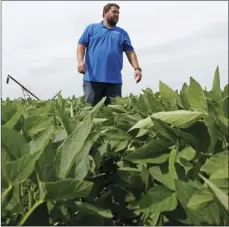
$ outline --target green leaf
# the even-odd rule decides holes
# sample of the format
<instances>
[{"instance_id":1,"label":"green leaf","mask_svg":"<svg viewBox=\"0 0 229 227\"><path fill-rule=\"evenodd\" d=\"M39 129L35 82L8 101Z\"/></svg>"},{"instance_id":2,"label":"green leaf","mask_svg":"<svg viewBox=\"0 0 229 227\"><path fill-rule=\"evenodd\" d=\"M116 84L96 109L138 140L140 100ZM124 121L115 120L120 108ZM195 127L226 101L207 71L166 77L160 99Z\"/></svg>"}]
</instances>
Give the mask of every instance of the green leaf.
<instances>
[{"instance_id":1,"label":"green leaf","mask_svg":"<svg viewBox=\"0 0 229 227\"><path fill-rule=\"evenodd\" d=\"M107 139L112 140L128 140L132 139L132 136L126 133L125 131L118 128L114 128L116 129L111 129L106 131L104 134Z\"/></svg>"},{"instance_id":2,"label":"green leaf","mask_svg":"<svg viewBox=\"0 0 229 227\"><path fill-rule=\"evenodd\" d=\"M178 110L176 111L159 112L152 115L151 116L151 117L162 120L163 121L175 127L181 128L185 128L189 127L205 116L205 114L200 112L189 111L183 110Z\"/></svg>"},{"instance_id":3,"label":"green leaf","mask_svg":"<svg viewBox=\"0 0 229 227\"><path fill-rule=\"evenodd\" d=\"M160 185L152 188L147 191L146 195L143 196L139 202L138 208L139 209L137 210L141 212L146 210L150 210L151 213L162 212L167 211L171 211L177 208L177 201L175 193L167 188L161 185Z\"/></svg>"},{"instance_id":4,"label":"green leaf","mask_svg":"<svg viewBox=\"0 0 229 227\"><path fill-rule=\"evenodd\" d=\"M9 180L11 184L14 184L19 183L26 180L31 174L34 170L35 169L35 165L41 154L41 152L39 151L37 152L33 152L35 153L25 155L18 159L15 159L17 160L11 162L5 163L5 171Z\"/></svg>"},{"instance_id":5,"label":"green leaf","mask_svg":"<svg viewBox=\"0 0 229 227\"><path fill-rule=\"evenodd\" d=\"M222 116L218 116L217 118L216 116L216 120L221 130L225 135L229 135L228 128L229 123L229 119L226 118Z\"/></svg>"},{"instance_id":6,"label":"green leaf","mask_svg":"<svg viewBox=\"0 0 229 227\"><path fill-rule=\"evenodd\" d=\"M222 95L220 85L220 78L219 71L219 67L217 67L215 71L213 84L212 88L212 92L214 96L216 101L218 101L222 99Z\"/></svg>"},{"instance_id":7,"label":"green leaf","mask_svg":"<svg viewBox=\"0 0 229 227\"><path fill-rule=\"evenodd\" d=\"M185 82L180 92L180 96L181 102L184 107L184 109L189 110L190 108L189 100L188 95L188 86Z\"/></svg>"},{"instance_id":8,"label":"green leaf","mask_svg":"<svg viewBox=\"0 0 229 227\"><path fill-rule=\"evenodd\" d=\"M25 129L27 132L29 136L33 136L37 134L42 131L46 130L48 128L53 125L53 117L52 117L45 115L43 116L39 116L41 117L36 116L32 117L28 117L25 121L24 125Z\"/></svg>"},{"instance_id":9,"label":"green leaf","mask_svg":"<svg viewBox=\"0 0 229 227\"><path fill-rule=\"evenodd\" d=\"M229 92L228 91L229 84L228 84L226 85L225 86L223 92L223 97L224 97L228 96Z\"/></svg>"},{"instance_id":10,"label":"green leaf","mask_svg":"<svg viewBox=\"0 0 229 227\"><path fill-rule=\"evenodd\" d=\"M184 132L176 129L174 128L173 130L177 137L187 142L188 142L188 144L192 146L198 153L203 152L203 153L207 151L207 149L205 145L196 137L189 133Z\"/></svg>"},{"instance_id":11,"label":"green leaf","mask_svg":"<svg viewBox=\"0 0 229 227\"><path fill-rule=\"evenodd\" d=\"M229 185L228 178L228 162L226 165L219 169L210 176L209 180L218 187L223 190L223 189L227 190L227 194L228 192Z\"/></svg>"},{"instance_id":12,"label":"green leaf","mask_svg":"<svg viewBox=\"0 0 229 227\"><path fill-rule=\"evenodd\" d=\"M206 123L210 138L211 138L209 149L210 154L211 153L216 153L214 152L215 150L215 146L220 136L220 130L218 126L212 118L208 118L205 120L205 124Z\"/></svg>"},{"instance_id":13,"label":"green leaf","mask_svg":"<svg viewBox=\"0 0 229 227\"><path fill-rule=\"evenodd\" d=\"M110 210L106 209L104 209L100 208L88 203L79 202L75 202L80 212L86 212L86 213L98 215L105 218L113 218L113 215Z\"/></svg>"},{"instance_id":14,"label":"green leaf","mask_svg":"<svg viewBox=\"0 0 229 227\"><path fill-rule=\"evenodd\" d=\"M159 83L159 87L162 103L166 111L169 111L178 110L178 104L180 104L181 105L179 96L178 95L178 94L165 84L164 83L160 81Z\"/></svg>"},{"instance_id":15,"label":"green leaf","mask_svg":"<svg viewBox=\"0 0 229 227\"><path fill-rule=\"evenodd\" d=\"M141 170L141 177L143 182L145 186L145 190L147 190L149 185L149 168L148 170L147 165L143 164L142 163L139 167Z\"/></svg>"},{"instance_id":16,"label":"green leaf","mask_svg":"<svg viewBox=\"0 0 229 227\"><path fill-rule=\"evenodd\" d=\"M178 179L177 171L176 170L175 163L178 152L177 148L173 147L174 148L170 151L169 158L169 168L168 166L170 175L173 179Z\"/></svg>"},{"instance_id":17,"label":"green leaf","mask_svg":"<svg viewBox=\"0 0 229 227\"><path fill-rule=\"evenodd\" d=\"M221 111L223 116L224 115L228 120L229 116L229 107L228 102L229 104L228 96L227 96L221 100L220 105Z\"/></svg>"},{"instance_id":18,"label":"green leaf","mask_svg":"<svg viewBox=\"0 0 229 227\"><path fill-rule=\"evenodd\" d=\"M189 102L192 109L195 111L205 112L208 113L208 107L206 99L204 95L204 93L199 83L191 77L190 80L190 85L188 91Z\"/></svg>"},{"instance_id":19,"label":"green leaf","mask_svg":"<svg viewBox=\"0 0 229 227\"><path fill-rule=\"evenodd\" d=\"M198 192L198 189L193 186L192 185L192 184L176 180L175 184L176 186L176 194L182 206L186 212L190 220L192 221L193 225L220 225L220 216L219 209L216 203L214 202L210 202L205 206L201 209L197 211L195 211L187 207L187 205L191 197L197 192Z\"/></svg>"},{"instance_id":20,"label":"green leaf","mask_svg":"<svg viewBox=\"0 0 229 227\"><path fill-rule=\"evenodd\" d=\"M213 201L214 197L212 193L210 192L208 188L202 188L202 189L194 193L190 199L187 205L187 207L193 210L197 210L196 211L204 208L209 202Z\"/></svg>"},{"instance_id":21,"label":"green leaf","mask_svg":"<svg viewBox=\"0 0 229 227\"><path fill-rule=\"evenodd\" d=\"M24 111L25 110L20 110L16 112L10 119L10 120L7 121L3 126L3 127L10 128L12 129L15 125L22 115Z\"/></svg>"},{"instance_id":22,"label":"green leaf","mask_svg":"<svg viewBox=\"0 0 229 227\"><path fill-rule=\"evenodd\" d=\"M153 128L155 132L159 135L160 135L165 138L173 142L174 143L176 142L177 138L177 137L173 131L173 129L166 123L158 119L152 118L153 124L154 124L154 128Z\"/></svg>"},{"instance_id":23,"label":"green leaf","mask_svg":"<svg viewBox=\"0 0 229 227\"><path fill-rule=\"evenodd\" d=\"M134 163L155 163L157 164L165 162L168 158L168 151L169 145L165 140L153 139L151 141L143 146L132 152L125 157L125 159Z\"/></svg>"},{"instance_id":24,"label":"green leaf","mask_svg":"<svg viewBox=\"0 0 229 227\"><path fill-rule=\"evenodd\" d=\"M149 167L149 172L151 176L168 188L172 190L175 190L175 183L173 177L172 177L170 172L166 171L164 167L162 166L154 166L150 168Z\"/></svg>"},{"instance_id":25,"label":"green leaf","mask_svg":"<svg viewBox=\"0 0 229 227\"><path fill-rule=\"evenodd\" d=\"M60 179L62 179L66 178L70 171L74 163L74 159L79 152L81 151L88 136L91 131L92 127L92 121L89 114L89 116L82 121L78 126L68 137L64 142L60 148L58 149L56 159L56 163L55 163L57 175Z\"/></svg>"},{"instance_id":26,"label":"green leaf","mask_svg":"<svg viewBox=\"0 0 229 227\"><path fill-rule=\"evenodd\" d=\"M92 189L93 185L93 183L85 181L80 181L72 179L64 179L66 180L61 180L53 182L40 182L39 185L41 196L41 200L46 201L52 201L63 200L79 198L87 198Z\"/></svg>"},{"instance_id":27,"label":"green leaf","mask_svg":"<svg viewBox=\"0 0 229 227\"><path fill-rule=\"evenodd\" d=\"M210 159L206 161L206 163L201 167L201 171L203 171L210 175L214 173L220 169L223 168L221 167L228 164L228 151L224 151L219 153L218 153L210 157Z\"/></svg>"},{"instance_id":28,"label":"green leaf","mask_svg":"<svg viewBox=\"0 0 229 227\"><path fill-rule=\"evenodd\" d=\"M126 112L125 108L121 105L108 105L108 109L113 110L111 111L116 111L124 113Z\"/></svg>"},{"instance_id":29,"label":"green leaf","mask_svg":"<svg viewBox=\"0 0 229 227\"><path fill-rule=\"evenodd\" d=\"M147 118L139 120L135 125L130 128L128 132L134 129L148 129L152 127L153 125L153 123L150 116L147 117Z\"/></svg>"},{"instance_id":30,"label":"green leaf","mask_svg":"<svg viewBox=\"0 0 229 227\"><path fill-rule=\"evenodd\" d=\"M38 174L40 180L43 181L50 181L54 180L55 172L55 152L53 149L52 144L50 141L49 143L45 148L37 162L36 167L36 171Z\"/></svg>"},{"instance_id":31,"label":"green leaf","mask_svg":"<svg viewBox=\"0 0 229 227\"><path fill-rule=\"evenodd\" d=\"M30 151L30 153L33 153L37 151L45 149L45 148L48 144L52 136L54 131L54 127L52 126L48 128L45 131L40 134L29 143Z\"/></svg>"},{"instance_id":32,"label":"green leaf","mask_svg":"<svg viewBox=\"0 0 229 227\"><path fill-rule=\"evenodd\" d=\"M228 212L228 196L221 190L210 181L206 178L200 174L199 175L205 182L213 192L214 193L216 197L219 201L224 207Z\"/></svg>"},{"instance_id":33,"label":"green leaf","mask_svg":"<svg viewBox=\"0 0 229 227\"><path fill-rule=\"evenodd\" d=\"M6 150L10 155L16 159L21 157L24 155L29 153L29 150L28 145L24 137L19 133L9 128L2 127L2 131L1 135L2 141L2 147L6 149Z\"/></svg>"}]
</instances>

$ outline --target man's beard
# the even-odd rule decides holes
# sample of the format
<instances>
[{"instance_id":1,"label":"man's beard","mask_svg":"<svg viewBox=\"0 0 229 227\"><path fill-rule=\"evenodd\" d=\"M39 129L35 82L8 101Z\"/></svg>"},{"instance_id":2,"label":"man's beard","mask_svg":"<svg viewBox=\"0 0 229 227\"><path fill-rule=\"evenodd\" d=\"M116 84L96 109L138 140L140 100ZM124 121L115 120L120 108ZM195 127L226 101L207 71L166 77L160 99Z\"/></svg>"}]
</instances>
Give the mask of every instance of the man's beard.
<instances>
[{"instance_id":1,"label":"man's beard","mask_svg":"<svg viewBox=\"0 0 229 227\"><path fill-rule=\"evenodd\" d=\"M115 26L116 25L118 21L114 20L116 19L111 18L109 19L107 19L107 21L111 26Z\"/></svg>"}]
</instances>

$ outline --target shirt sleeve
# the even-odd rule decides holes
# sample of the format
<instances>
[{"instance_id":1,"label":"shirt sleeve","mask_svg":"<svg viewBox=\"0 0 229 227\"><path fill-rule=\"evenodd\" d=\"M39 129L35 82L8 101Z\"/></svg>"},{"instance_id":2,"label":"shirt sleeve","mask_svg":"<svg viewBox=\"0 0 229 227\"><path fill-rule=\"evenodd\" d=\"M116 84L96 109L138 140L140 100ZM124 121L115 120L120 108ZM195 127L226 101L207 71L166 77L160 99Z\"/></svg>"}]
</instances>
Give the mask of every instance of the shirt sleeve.
<instances>
[{"instance_id":1,"label":"shirt sleeve","mask_svg":"<svg viewBox=\"0 0 229 227\"><path fill-rule=\"evenodd\" d=\"M81 36L78 42L78 44L81 44L85 46L88 46L90 40L91 32L91 25L88 25Z\"/></svg>"},{"instance_id":2,"label":"shirt sleeve","mask_svg":"<svg viewBox=\"0 0 229 227\"><path fill-rule=\"evenodd\" d=\"M134 47L132 46L130 38L127 32L124 32L124 38L123 47L123 51L133 51L134 49Z\"/></svg>"}]
</instances>

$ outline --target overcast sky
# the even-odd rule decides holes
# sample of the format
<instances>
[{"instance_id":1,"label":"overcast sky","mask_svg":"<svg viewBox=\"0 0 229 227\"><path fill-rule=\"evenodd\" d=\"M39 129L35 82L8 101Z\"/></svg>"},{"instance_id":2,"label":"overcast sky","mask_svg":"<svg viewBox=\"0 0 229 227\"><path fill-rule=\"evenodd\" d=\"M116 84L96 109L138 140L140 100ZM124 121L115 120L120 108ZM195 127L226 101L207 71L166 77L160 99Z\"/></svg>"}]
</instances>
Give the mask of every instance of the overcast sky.
<instances>
[{"instance_id":1,"label":"overcast sky","mask_svg":"<svg viewBox=\"0 0 229 227\"><path fill-rule=\"evenodd\" d=\"M120 9L120 19L118 25L128 32L139 59L139 63L143 70L143 79L139 84L135 84L133 70L124 55L123 80L123 95L138 94L146 87L150 87L154 92L158 90L160 80L172 88L180 90L184 82L189 83L190 76L194 78L203 86L211 87L215 69L218 64L220 68L222 88L228 81L228 1L190 1L172 2L161 1L131 2L119 1ZM78 40L86 26L91 23L101 22L102 18L102 10L107 1L94 2L84 1L3 1L2 6L2 97L18 98L23 96L21 88L13 82L6 84L6 75L11 75L41 99L51 99L60 89L65 98L74 95L77 97L83 95L82 84L82 75L77 72L76 48Z\"/></svg>"}]
</instances>

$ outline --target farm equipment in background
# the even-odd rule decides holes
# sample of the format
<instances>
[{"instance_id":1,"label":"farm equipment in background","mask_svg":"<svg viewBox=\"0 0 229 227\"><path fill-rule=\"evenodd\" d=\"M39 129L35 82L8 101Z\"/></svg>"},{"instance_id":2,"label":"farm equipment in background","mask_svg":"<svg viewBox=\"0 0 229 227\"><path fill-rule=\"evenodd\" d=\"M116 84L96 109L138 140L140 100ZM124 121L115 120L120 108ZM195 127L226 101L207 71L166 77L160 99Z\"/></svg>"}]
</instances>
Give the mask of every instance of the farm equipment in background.
<instances>
[{"instance_id":1,"label":"farm equipment in background","mask_svg":"<svg viewBox=\"0 0 229 227\"><path fill-rule=\"evenodd\" d=\"M11 76L9 74L7 77L6 83L9 84L9 80L11 79L12 80L19 85L22 89L23 94L25 99L26 99L26 94L30 99L30 95L31 95L38 100L41 100L36 96L24 86ZM54 95L52 99L54 99L59 95L57 94L61 93L61 89L59 92Z\"/></svg>"}]
</instances>

